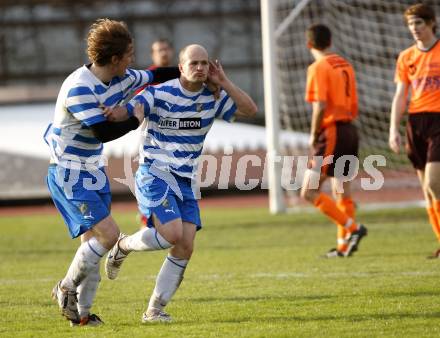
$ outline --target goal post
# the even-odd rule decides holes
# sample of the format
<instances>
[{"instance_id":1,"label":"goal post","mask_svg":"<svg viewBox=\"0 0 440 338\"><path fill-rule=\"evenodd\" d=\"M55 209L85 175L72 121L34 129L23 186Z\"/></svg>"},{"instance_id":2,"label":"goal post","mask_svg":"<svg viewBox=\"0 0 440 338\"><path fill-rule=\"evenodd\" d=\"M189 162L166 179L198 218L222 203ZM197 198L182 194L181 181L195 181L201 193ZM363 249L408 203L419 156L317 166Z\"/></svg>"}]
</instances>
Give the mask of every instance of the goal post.
<instances>
[{"instance_id":1,"label":"goal post","mask_svg":"<svg viewBox=\"0 0 440 338\"><path fill-rule=\"evenodd\" d=\"M261 0L261 16L262 38L263 61L264 94L266 133L267 153L266 157L268 174L269 204L269 209L272 214L276 214L285 212L286 208L281 182L282 161L277 161L277 157L281 155L280 150L279 131L280 133L280 115L278 99L277 39L295 19L301 11L311 0L301 0L292 10L280 25L276 26L276 8L278 0Z\"/></svg>"},{"instance_id":2,"label":"goal post","mask_svg":"<svg viewBox=\"0 0 440 338\"><path fill-rule=\"evenodd\" d=\"M283 212L285 208L283 200L283 194L281 186L281 163L276 161L276 157L280 155L280 145L278 135L280 128L279 110L277 92L277 86L276 43L274 39L273 33L275 29L274 1L268 0L261 0L261 16L262 38L263 62L264 93L265 111L266 134L267 152L266 157L268 174L267 172L269 193L269 211L274 214Z\"/></svg>"}]
</instances>

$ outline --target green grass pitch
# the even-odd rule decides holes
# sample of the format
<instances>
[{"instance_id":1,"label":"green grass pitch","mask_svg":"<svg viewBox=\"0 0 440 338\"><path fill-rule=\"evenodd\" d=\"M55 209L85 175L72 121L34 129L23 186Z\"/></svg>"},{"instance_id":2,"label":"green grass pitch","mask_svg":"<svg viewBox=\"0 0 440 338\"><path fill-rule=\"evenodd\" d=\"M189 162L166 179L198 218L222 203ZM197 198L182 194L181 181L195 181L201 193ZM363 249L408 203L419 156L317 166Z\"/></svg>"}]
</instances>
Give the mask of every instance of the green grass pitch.
<instances>
[{"instance_id":1,"label":"green grass pitch","mask_svg":"<svg viewBox=\"0 0 440 338\"><path fill-rule=\"evenodd\" d=\"M350 259L326 260L318 257L335 244L335 226L318 213L303 213L271 217L265 209L206 209L201 213L205 228L197 234L195 253L187 269L184 281L167 309L176 321L171 324L142 325L140 319L154 284L155 276L161 265L166 252L145 252L132 254L123 265L119 280L108 281L101 266L102 279L93 310L107 323L102 327L70 328L50 298L51 288L65 273L78 242L69 239L59 216L0 217L0 337L294 337L440 337L440 261L424 259L437 246L423 209L392 210L360 213L359 218L368 226L370 234L363 242L358 253ZM115 213L114 216L123 231L131 233L137 229L134 213Z\"/></svg>"}]
</instances>

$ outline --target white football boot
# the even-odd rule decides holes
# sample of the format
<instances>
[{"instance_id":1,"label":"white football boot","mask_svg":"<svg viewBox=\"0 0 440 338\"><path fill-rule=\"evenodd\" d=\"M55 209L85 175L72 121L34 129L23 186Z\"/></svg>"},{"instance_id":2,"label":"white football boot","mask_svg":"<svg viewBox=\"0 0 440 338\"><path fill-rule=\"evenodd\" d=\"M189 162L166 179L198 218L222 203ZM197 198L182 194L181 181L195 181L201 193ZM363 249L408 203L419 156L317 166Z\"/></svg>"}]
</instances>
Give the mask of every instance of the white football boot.
<instances>
[{"instance_id":1,"label":"white football boot","mask_svg":"<svg viewBox=\"0 0 440 338\"><path fill-rule=\"evenodd\" d=\"M122 264L127 255L120 250L119 245L120 240L128 236L120 232L120 234L118 240L111 250L109 252L106 259L105 266L105 271L108 278L112 280L116 279Z\"/></svg>"},{"instance_id":2,"label":"white football boot","mask_svg":"<svg viewBox=\"0 0 440 338\"><path fill-rule=\"evenodd\" d=\"M159 322L168 323L172 321L172 317L170 315L163 311L158 309L150 308L145 312L143 313L142 320L143 323L150 323Z\"/></svg>"}]
</instances>

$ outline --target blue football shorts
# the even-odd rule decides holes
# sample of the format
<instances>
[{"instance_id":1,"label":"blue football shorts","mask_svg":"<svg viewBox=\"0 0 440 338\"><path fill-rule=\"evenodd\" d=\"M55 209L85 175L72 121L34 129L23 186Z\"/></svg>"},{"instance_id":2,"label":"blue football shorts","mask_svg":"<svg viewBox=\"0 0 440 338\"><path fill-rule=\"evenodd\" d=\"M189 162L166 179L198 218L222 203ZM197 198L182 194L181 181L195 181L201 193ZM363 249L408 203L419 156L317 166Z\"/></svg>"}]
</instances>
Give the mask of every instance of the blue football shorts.
<instances>
[{"instance_id":1,"label":"blue football shorts","mask_svg":"<svg viewBox=\"0 0 440 338\"><path fill-rule=\"evenodd\" d=\"M142 164L136 172L136 196L140 212L147 217L147 224L150 228L154 226L152 217L153 213L161 223L164 224L173 220L181 218L182 222L187 222L195 224L198 231L202 228L198 203L194 195L192 188L192 180L189 178L185 178L170 172L166 172L162 171L159 175L153 173L148 164Z\"/></svg>"},{"instance_id":2,"label":"blue football shorts","mask_svg":"<svg viewBox=\"0 0 440 338\"><path fill-rule=\"evenodd\" d=\"M110 214L111 196L108 178L105 174L104 170L92 173L85 171L76 171L51 164L48 169L47 184L52 198L55 205L61 214L72 238L75 238L83 234Z\"/></svg>"}]
</instances>

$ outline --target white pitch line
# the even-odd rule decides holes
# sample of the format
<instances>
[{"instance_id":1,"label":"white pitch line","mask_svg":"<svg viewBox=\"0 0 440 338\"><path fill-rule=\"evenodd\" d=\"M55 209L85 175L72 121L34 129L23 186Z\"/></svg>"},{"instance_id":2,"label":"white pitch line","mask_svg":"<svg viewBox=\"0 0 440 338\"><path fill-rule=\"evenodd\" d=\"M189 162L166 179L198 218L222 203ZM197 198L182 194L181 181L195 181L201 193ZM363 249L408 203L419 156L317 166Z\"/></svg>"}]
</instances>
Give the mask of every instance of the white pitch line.
<instances>
[{"instance_id":1,"label":"white pitch line","mask_svg":"<svg viewBox=\"0 0 440 338\"><path fill-rule=\"evenodd\" d=\"M367 272L343 272L321 273L308 273L296 272L274 273L259 273L250 275L250 277L255 278L283 279L308 278L312 278L321 277L325 278L346 277L368 278L382 276L380 277L391 276L440 276L440 273L436 272L420 271L409 271L407 272L375 272L371 273Z\"/></svg>"},{"instance_id":2,"label":"white pitch line","mask_svg":"<svg viewBox=\"0 0 440 338\"><path fill-rule=\"evenodd\" d=\"M371 211L387 209L404 209L413 207L426 208L426 201L422 200L416 200L412 201L393 202L377 203L370 203L360 204L359 209L362 210Z\"/></svg>"},{"instance_id":3,"label":"white pitch line","mask_svg":"<svg viewBox=\"0 0 440 338\"><path fill-rule=\"evenodd\" d=\"M359 210L364 211L373 211L391 209L405 209L414 207L415 208L426 208L426 202L423 200L414 200L412 201L392 202L370 203L359 203L358 206ZM306 214L312 213L316 213L316 208L311 206L293 206L285 210L289 214L295 214L302 213L300 214L308 213Z\"/></svg>"},{"instance_id":4,"label":"white pitch line","mask_svg":"<svg viewBox=\"0 0 440 338\"><path fill-rule=\"evenodd\" d=\"M261 272L250 274L207 274L188 276L188 279L195 280L230 280L238 278L267 279L292 279L315 278L330 278L351 277L360 278L383 277L394 277L398 276L409 277L425 277L429 276L434 277L440 277L440 272L420 271L412 271L390 272L382 271L384 272L337 272L325 273L315 272L311 273L307 272L283 272L275 273ZM56 282L56 279L44 278L39 278L35 279L0 279L0 285L29 284L30 282L34 283L43 283ZM136 278L128 277L122 277L118 278L118 281L136 281L155 280L157 275L148 275Z\"/></svg>"}]
</instances>

